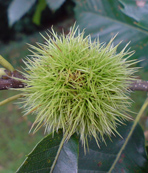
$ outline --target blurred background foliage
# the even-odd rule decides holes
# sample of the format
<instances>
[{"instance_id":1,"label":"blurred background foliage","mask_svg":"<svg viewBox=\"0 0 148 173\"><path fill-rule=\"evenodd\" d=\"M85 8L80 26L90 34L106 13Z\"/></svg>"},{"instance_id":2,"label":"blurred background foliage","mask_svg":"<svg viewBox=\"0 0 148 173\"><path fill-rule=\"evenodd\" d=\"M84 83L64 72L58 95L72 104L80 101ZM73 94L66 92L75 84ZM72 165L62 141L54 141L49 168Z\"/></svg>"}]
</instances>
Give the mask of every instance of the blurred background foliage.
<instances>
[{"instance_id":1,"label":"blurred background foliage","mask_svg":"<svg viewBox=\"0 0 148 173\"><path fill-rule=\"evenodd\" d=\"M50 0L29 0L31 1L25 0L8 0L6 1L0 0L0 8L1 12L0 19L1 23L0 32L0 41L4 42L5 43L10 41L11 40L18 40L22 39L24 35L31 34L37 31L40 31L44 29L48 28L56 23L64 20L64 19L73 15L74 2L71 0L54 0L56 1Z\"/></svg>"},{"instance_id":2,"label":"blurred background foliage","mask_svg":"<svg viewBox=\"0 0 148 173\"><path fill-rule=\"evenodd\" d=\"M121 47L131 40L130 46L132 50L137 51L133 57L142 60L138 65L142 67L136 77L148 81L148 26L147 18L148 14L148 2L145 0L131 0L133 1L125 0L29 0L0 0L0 54L5 58L17 69L22 70L21 66L23 66L22 59L29 54L26 43L35 44L35 42L43 42L39 32L46 36L45 32L53 25L55 30L60 33L64 29L67 34L70 26L76 21L79 25L81 30L85 28L86 34L91 34L93 39L100 37L101 42L106 42L117 33L119 34L115 40L115 44L123 40ZM26 155L44 135L43 129L41 130L34 135L28 133L29 130L34 119L34 115L26 117L23 117L23 112L16 104L10 103L0 108L0 172L8 173L15 172L23 161ZM147 92L137 91L131 94L132 100L133 98L132 111L137 113L147 96ZM148 111L146 111L140 122L145 133L146 141L148 141ZM9 91L0 91L0 101L19 92Z\"/></svg>"}]
</instances>

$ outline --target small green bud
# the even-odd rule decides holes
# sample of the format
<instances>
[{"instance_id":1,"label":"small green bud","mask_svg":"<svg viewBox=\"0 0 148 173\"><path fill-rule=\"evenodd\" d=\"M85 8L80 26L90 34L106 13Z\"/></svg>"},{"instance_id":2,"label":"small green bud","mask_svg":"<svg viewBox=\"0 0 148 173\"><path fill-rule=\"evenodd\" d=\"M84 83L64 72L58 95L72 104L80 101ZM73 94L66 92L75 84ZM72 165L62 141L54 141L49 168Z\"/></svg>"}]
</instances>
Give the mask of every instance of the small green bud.
<instances>
[{"instance_id":1,"label":"small green bud","mask_svg":"<svg viewBox=\"0 0 148 173\"><path fill-rule=\"evenodd\" d=\"M38 44L39 47L37 47L30 45L33 55L25 60L26 68L26 73L24 73L27 86L21 89L25 97L24 100L24 107L27 114L31 112L36 113L36 118L33 126L36 124L34 131L38 130L44 124L46 132L53 132L62 129L64 133L68 134L66 139L69 139L76 131L85 147L88 142L88 137L94 137L99 146L98 142L101 138L105 143L104 135L112 136L111 134L117 133L117 124L123 124L123 121L129 119L128 115L130 103L130 99L128 95L129 91L128 89L132 80L134 80L132 76L135 72L137 68L129 67L137 61L127 60L134 52L125 51L127 45L119 54L117 51L119 44L114 47L112 43L113 39L106 45L99 42L98 40L91 42L91 36L84 37L84 32L76 34L77 29L72 27L68 35L61 34L59 37L52 28L52 37L48 35L48 38L44 44Z\"/></svg>"}]
</instances>

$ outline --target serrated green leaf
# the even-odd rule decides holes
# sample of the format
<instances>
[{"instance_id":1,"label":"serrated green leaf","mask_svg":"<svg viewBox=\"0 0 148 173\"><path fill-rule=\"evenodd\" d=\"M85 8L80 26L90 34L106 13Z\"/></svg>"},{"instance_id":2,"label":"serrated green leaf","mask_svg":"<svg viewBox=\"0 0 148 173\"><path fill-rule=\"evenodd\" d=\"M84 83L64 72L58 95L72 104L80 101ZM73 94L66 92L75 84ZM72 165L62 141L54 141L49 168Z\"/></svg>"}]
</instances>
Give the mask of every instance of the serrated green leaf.
<instances>
[{"instance_id":1,"label":"serrated green leaf","mask_svg":"<svg viewBox=\"0 0 148 173\"><path fill-rule=\"evenodd\" d=\"M118 33L118 34L114 42L116 44L123 40L123 41L120 48L119 49L124 47L124 46L127 42L131 41L130 46L132 50L136 50L135 54L134 54L133 58L142 59L147 59L148 51L147 47L148 45L148 31L140 27L139 27L135 24L135 20L127 16L121 11L122 7L120 2L116 0L84 0L78 1L80 0L74 0L75 3L76 1L75 14L77 21L77 23L80 27L82 29L86 28L85 31L86 35L90 34L92 36L92 40L93 39L100 37L100 42L108 42L112 37ZM146 60L145 63L141 63L141 65L148 69L148 63Z\"/></svg>"},{"instance_id":2,"label":"serrated green leaf","mask_svg":"<svg viewBox=\"0 0 148 173\"><path fill-rule=\"evenodd\" d=\"M33 150L27 157L27 158L21 166L17 171L17 173L27 172L25 173L34 172L45 172L43 173L47 172L49 173L52 166L62 140L63 136L62 132L60 130L59 134L56 134L55 132L54 139L51 133L50 135L49 135L42 140L37 144ZM77 172L78 167L77 163L78 157L78 140L76 136L74 135L69 141L64 144L58 157L58 159L54 167L53 173L65 171L70 172L72 173Z\"/></svg>"},{"instance_id":3,"label":"serrated green leaf","mask_svg":"<svg viewBox=\"0 0 148 173\"><path fill-rule=\"evenodd\" d=\"M132 127L133 123L129 122L128 122L126 126L120 126L118 129L119 133L122 135L123 139L119 137L112 137L112 142L108 139L106 139L107 146L101 142L100 146L100 150L98 147L94 139L89 142L89 152L85 155L83 151L84 151L82 146L80 146L79 153L79 173L102 173L102 172L106 173L111 171L113 173L118 173L122 172L131 173L137 172L144 173L148 170L148 159L146 153L144 144L145 142L143 132L140 126L141 125L137 125L132 135L128 141L128 142L120 156L115 166L113 166L118 154L123 146Z\"/></svg>"},{"instance_id":4,"label":"serrated green leaf","mask_svg":"<svg viewBox=\"0 0 148 173\"><path fill-rule=\"evenodd\" d=\"M66 0L46 0L47 4L51 10L52 9L54 11L61 7L65 1Z\"/></svg>"},{"instance_id":5,"label":"serrated green leaf","mask_svg":"<svg viewBox=\"0 0 148 173\"><path fill-rule=\"evenodd\" d=\"M8 18L9 26L11 26L16 22L22 17L26 14L36 1L37 0L29 0L31 1L27 0L13 0L8 8Z\"/></svg>"}]
</instances>

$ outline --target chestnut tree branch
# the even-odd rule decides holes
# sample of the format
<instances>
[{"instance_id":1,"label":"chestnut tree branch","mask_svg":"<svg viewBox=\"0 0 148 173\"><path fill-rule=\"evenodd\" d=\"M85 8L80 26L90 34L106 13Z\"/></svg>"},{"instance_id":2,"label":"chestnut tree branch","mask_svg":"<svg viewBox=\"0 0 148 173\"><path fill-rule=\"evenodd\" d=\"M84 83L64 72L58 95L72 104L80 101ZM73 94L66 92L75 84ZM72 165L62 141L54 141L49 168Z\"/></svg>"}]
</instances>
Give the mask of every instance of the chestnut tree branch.
<instances>
[{"instance_id":1,"label":"chestnut tree branch","mask_svg":"<svg viewBox=\"0 0 148 173\"><path fill-rule=\"evenodd\" d=\"M8 90L10 88L23 88L25 85L26 84L22 82L18 80L17 80L13 78L25 79L24 76L17 71L9 72L11 71L5 70L5 73L6 75L1 76L0 81L0 90Z\"/></svg>"},{"instance_id":2,"label":"chestnut tree branch","mask_svg":"<svg viewBox=\"0 0 148 173\"><path fill-rule=\"evenodd\" d=\"M135 81L131 84L131 85L130 89L136 91L148 91L148 81L144 81L139 79Z\"/></svg>"},{"instance_id":3,"label":"chestnut tree branch","mask_svg":"<svg viewBox=\"0 0 148 173\"><path fill-rule=\"evenodd\" d=\"M23 83L20 81L13 78L13 77L21 79L25 79L22 74L21 74L17 71L9 72L11 71L5 70L5 72L7 75L2 76L0 79L0 90L8 90L10 88L23 88L25 85L25 83ZM131 90L136 91L148 91L148 81L144 81L142 80L138 79L132 83L130 87Z\"/></svg>"}]
</instances>

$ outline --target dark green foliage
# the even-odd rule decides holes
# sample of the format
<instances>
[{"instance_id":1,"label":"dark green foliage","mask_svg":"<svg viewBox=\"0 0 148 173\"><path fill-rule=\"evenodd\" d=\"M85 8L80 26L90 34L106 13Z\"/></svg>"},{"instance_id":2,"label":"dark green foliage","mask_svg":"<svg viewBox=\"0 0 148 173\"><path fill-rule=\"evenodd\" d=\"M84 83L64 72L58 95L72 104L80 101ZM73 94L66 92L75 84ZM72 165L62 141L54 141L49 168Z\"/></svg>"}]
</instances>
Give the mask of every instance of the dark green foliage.
<instances>
[{"instance_id":1,"label":"dark green foliage","mask_svg":"<svg viewBox=\"0 0 148 173\"><path fill-rule=\"evenodd\" d=\"M136 9L141 8L139 7L138 7L135 1L131 1L133 2L131 7L131 2L129 3L123 4L124 1L112 0L84 0L78 1L80 0L74 0L75 4L76 2L75 14L77 21L77 23L80 27L82 29L86 28L85 32L87 36L87 34L91 34L92 38L94 39L98 37L100 38L101 42L108 42L112 36L118 33L118 35L116 39L115 40L115 44L120 43L118 42L123 41L120 48L128 42L131 41L130 45L131 49L136 51L133 57L138 59L143 60L147 58L148 50L147 48L148 44L148 31L146 30L147 25L144 19L142 21L140 20L143 16L142 10L144 10L147 6L148 2L146 0L145 4L146 3L144 7L141 7L142 9L138 11L137 9L136 14L136 15L141 16L139 20L140 22L145 23L145 25L141 24L145 28L145 30L137 25L141 25L136 23L135 25L135 20L136 16L132 13L133 9L127 12L124 8L123 10L122 5L125 5L126 9L129 8L133 8ZM145 63L140 65L143 66L147 69L148 67L148 63L146 60ZM128 16L124 14L124 13L128 14ZM130 17L133 16L132 18Z\"/></svg>"},{"instance_id":2,"label":"dark green foliage","mask_svg":"<svg viewBox=\"0 0 148 173\"><path fill-rule=\"evenodd\" d=\"M129 140L125 148L121 154L121 155L114 167L113 164L125 141L133 123L128 122L126 126L122 126L118 128L120 134L122 135L123 139L118 136L112 138L112 142L108 138L106 139L107 147L103 142L99 149L94 139L92 139L89 143L90 148L85 155L84 148L79 143L78 145L78 140L76 136L74 136L66 143L64 145L62 149L58 160L55 166L54 173L67 173L65 172L76 173L77 171L80 173L88 173L93 172L98 173L111 171L111 167L113 166L112 172L115 173L119 172L123 172L131 173L136 171L141 173L145 173L148 169L148 161L144 145L144 139L143 132L140 126L138 124ZM62 133L55 134L54 138L52 138L52 135L49 135L40 142L37 145L33 150L27 157L27 158L21 167L19 168L18 173L27 172L27 173L32 172L49 172L58 149L60 143L62 139ZM79 144L79 149L77 148Z\"/></svg>"},{"instance_id":3,"label":"dark green foliage","mask_svg":"<svg viewBox=\"0 0 148 173\"><path fill-rule=\"evenodd\" d=\"M88 155L85 156L82 149L78 149L80 150L79 157L79 167L80 173L83 172L87 172L91 169L93 171L100 172L102 171L107 172L111 170L111 166L112 166L118 154L128 135L132 125L132 123L128 123L126 124L128 125L119 127L119 133L122 135L123 139L117 136L118 137L113 137L111 142L108 138L106 147L104 144L100 146L100 149L98 149L97 145L96 145L94 140L90 141L90 149ZM148 168L148 160L147 155L145 150L144 141L143 131L139 125L137 125L137 126L127 145L126 146L112 171L112 173L123 172L130 173L138 171L141 173L145 173Z\"/></svg>"},{"instance_id":4,"label":"dark green foliage","mask_svg":"<svg viewBox=\"0 0 148 173\"><path fill-rule=\"evenodd\" d=\"M62 131L59 131L59 134L55 134L53 139L53 135L50 134L37 144L37 145L29 155L17 172L19 173L26 172L49 172L50 170L56 155L63 136L62 133L63 135ZM65 143L62 149L54 169L54 172L59 172L62 170L68 173L77 171L78 167L78 161L77 163L78 157L78 140L76 136L74 135L69 141Z\"/></svg>"},{"instance_id":5,"label":"dark green foliage","mask_svg":"<svg viewBox=\"0 0 148 173\"><path fill-rule=\"evenodd\" d=\"M123 8L121 8L121 11L126 15L133 19L134 22L135 20L134 24L138 26L143 28L144 29L148 30L148 22L147 18L148 14L148 1L138 1L140 0L134 1L124 0L120 0L118 1L122 4Z\"/></svg>"}]
</instances>

